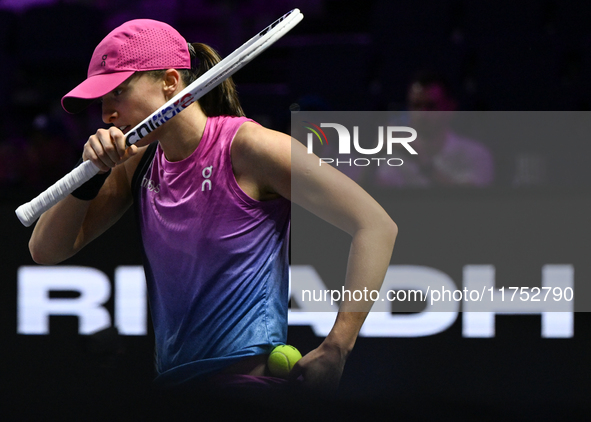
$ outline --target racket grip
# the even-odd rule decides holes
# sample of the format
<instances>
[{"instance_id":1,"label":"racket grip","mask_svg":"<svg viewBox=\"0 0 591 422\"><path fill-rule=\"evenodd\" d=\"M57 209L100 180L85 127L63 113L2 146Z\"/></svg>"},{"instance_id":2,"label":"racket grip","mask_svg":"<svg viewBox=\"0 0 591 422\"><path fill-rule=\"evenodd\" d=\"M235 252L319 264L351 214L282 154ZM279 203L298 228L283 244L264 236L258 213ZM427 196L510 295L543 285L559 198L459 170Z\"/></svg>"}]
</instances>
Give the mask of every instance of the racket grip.
<instances>
[{"instance_id":1,"label":"racket grip","mask_svg":"<svg viewBox=\"0 0 591 422\"><path fill-rule=\"evenodd\" d=\"M89 180L99 172L99 168L95 166L89 159L78 166L32 200L18 207L15 212L18 218L24 226L28 227L34 223L39 217L43 213L63 199L83 184Z\"/></svg>"}]
</instances>

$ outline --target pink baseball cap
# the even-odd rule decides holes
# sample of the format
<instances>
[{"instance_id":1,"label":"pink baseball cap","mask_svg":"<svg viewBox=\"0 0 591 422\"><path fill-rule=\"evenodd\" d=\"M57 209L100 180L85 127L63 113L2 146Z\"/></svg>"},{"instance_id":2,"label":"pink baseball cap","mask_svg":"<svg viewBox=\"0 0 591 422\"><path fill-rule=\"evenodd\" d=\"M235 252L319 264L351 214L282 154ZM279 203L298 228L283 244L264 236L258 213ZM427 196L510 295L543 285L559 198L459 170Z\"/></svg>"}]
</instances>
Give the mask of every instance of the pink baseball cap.
<instances>
[{"instance_id":1,"label":"pink baseball cap","mask_svg":"<svg viewBox=\"0 0 591 422\"><path fill-rule=\"evenodd\" d=\"M87 107L94 99L102 97L113 90L137 71L147 71L173 68L178 69L191 69L191 60L187 42L176 30L169 25L159 21L147 19L138 19L126 22L109 33L98 45L95 49L89 65L87 79L63 97L61 102L63 109L70 113L76 113Z\"/></svg>"}]
</instances>

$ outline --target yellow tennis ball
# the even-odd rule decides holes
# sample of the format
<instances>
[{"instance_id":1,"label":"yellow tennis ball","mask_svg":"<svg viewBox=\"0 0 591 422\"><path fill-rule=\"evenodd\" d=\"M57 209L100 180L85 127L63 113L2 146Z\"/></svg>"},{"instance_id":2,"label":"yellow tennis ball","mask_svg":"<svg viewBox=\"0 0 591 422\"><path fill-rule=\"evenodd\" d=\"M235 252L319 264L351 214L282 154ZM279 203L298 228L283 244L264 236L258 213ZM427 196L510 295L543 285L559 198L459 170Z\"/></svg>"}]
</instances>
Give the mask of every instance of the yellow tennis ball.
<instances>
[{"instance_id":1,"label":"yellow tennis ball","mask_svg":"<svg viewBox=\"0 0 591 422\"><path fill-rule=\"evenodd\" d=\"M294 347L290 345L279 345L274 348L268 358L267 365L272 375L281 378L287 378L289 373L298 360L302 357L301 353Z\"/></svg>"}]
</instances>

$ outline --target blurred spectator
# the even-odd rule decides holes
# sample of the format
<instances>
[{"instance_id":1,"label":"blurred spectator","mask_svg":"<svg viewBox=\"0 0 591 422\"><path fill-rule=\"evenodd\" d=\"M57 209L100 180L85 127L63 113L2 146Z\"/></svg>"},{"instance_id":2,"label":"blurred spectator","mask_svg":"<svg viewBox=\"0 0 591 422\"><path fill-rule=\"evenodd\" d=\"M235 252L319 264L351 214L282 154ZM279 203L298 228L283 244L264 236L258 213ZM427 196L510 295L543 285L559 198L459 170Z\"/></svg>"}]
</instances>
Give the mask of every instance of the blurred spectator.
<instances>
[{"instance_id":1,"label":"blurred spectator","mask_svg":"<svg viewBox=\"0 0 591 422\"><path fill-rule=\"evenodd\" d=\"M418 155L410 155L402 149L400 157L404 160L404 164L398 167L380 166L377 170L375 177L377 186L423 187L440 186L471 186L482 187L490 185L493 181L494 175L493 157L489 149L479 142L459 135L451 127L451 122L457 107L456 101L446 80L436 73L423 71L417 74L410 83L407 95L407 104L409 112L409 126L417 130L417 139L411 143Z\"/></svg>"}]
</instances>

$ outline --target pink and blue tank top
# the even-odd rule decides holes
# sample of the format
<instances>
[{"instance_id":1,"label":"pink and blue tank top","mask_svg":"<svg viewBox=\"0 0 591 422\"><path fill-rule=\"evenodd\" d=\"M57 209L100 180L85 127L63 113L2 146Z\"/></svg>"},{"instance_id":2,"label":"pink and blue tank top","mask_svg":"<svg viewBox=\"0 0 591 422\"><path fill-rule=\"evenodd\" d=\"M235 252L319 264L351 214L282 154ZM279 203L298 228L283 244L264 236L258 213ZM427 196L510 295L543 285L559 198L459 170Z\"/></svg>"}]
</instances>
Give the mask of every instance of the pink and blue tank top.
<instances>
[{"instance_id":1,"label":"pink and blue tank top","mask_svg":"<svg viewBox=\"0 0 591 422\"><path fill-rule=\"evenodd\" d=\"M137 217L143 245L145 271L156 344L157 383L175 385L211 374L249 356L267 353L276 345L285 343L287 335L288 265L290 202L283 198L267 201L255 201L240 188L234 177L231 160L231 144L240 125L250 120L243 118L220 116L208 118L201 142L191 156L179 162L168 162L158 143L150 145L137 169L132 182Z\"/></svg>"}]
</instances>

